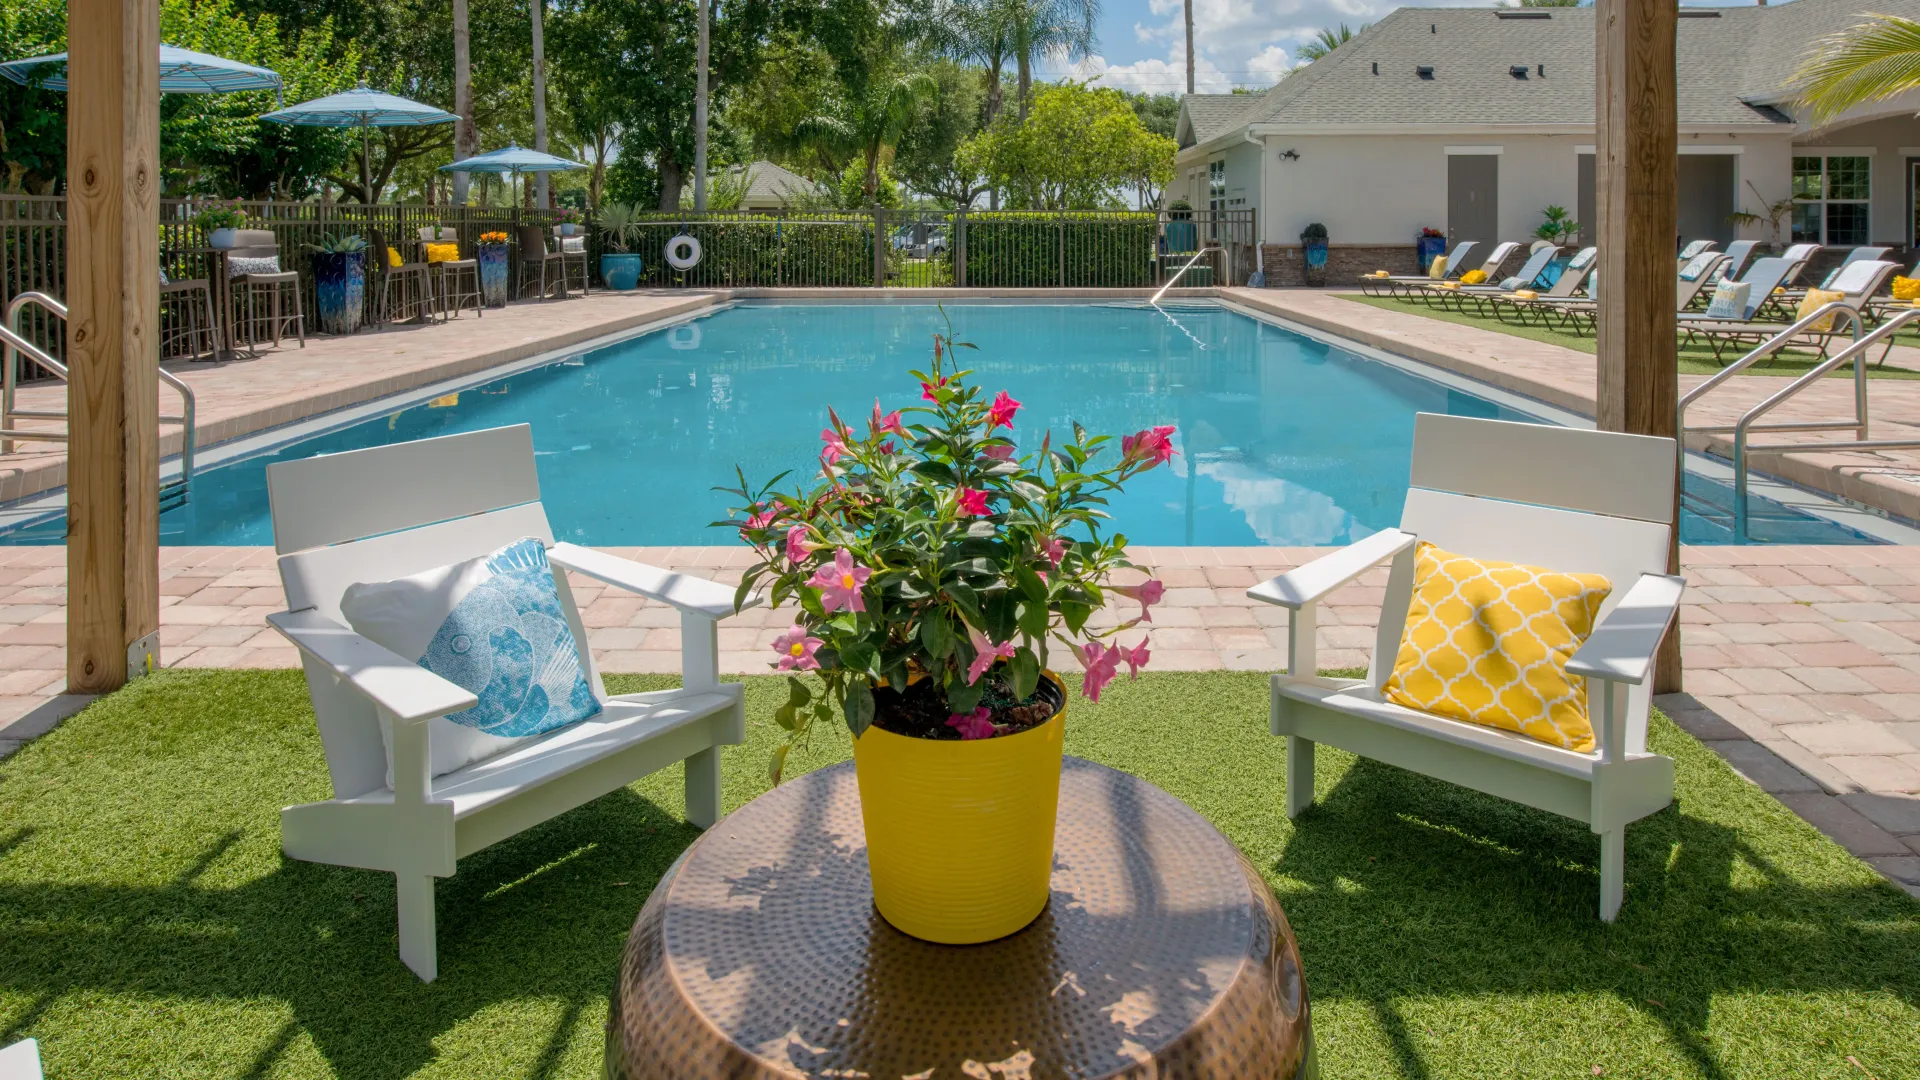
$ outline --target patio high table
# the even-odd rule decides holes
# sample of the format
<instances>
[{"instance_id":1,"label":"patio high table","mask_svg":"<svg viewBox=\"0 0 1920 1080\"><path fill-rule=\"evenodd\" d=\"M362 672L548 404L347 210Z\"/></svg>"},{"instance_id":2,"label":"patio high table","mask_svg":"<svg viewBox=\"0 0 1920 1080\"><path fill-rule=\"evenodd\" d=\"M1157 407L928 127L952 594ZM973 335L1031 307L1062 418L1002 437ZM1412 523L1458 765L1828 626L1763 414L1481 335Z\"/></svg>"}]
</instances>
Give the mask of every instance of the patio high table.
<instances>
[{"instance_id":1,"label":"patio high table","mask_svg":"<svg viewBox=\"0 0 1920 1080\"><path fill-rule=\"evenodd\" d=\"M849 762L790 780L720 821L689 848L655 888L629 936L607 1022L606 1075L615 1078L946 1077L1003 1080L1105 1076L1291 1080L1315 1075L1308 1001L1294 937L1269 887L1238 850L1196 812L1143 780L1070 757L1064 762L1050 905L1033 924L1008 938L973 946L932 945L896 931L873 909L856 776Z\"/></svg>"}]
</instances>

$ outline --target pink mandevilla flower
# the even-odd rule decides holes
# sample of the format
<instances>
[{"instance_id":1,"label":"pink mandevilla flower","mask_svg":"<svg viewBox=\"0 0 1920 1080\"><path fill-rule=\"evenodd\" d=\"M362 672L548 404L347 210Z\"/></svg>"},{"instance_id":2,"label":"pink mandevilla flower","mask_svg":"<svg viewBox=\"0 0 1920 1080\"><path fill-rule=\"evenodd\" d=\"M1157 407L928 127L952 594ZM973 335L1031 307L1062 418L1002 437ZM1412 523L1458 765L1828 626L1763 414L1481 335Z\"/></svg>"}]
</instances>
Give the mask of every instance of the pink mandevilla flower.
<instances>
[{"instance_id":1,"label":"pink mandevilla flower","mask_svg":"<svg viewBox=\"0 0 1920 1080\"><path fill-rule=\"evenodd\" d=\"M953 713L946 722L947 726L956 728L964 741L991 737L996 732L991 721L991 710L984 705L967 714Z\"/></svg>"},{"instance_id":2,"label":"pink mandevilla flower","mask_svg":"<svg viewBox=\"0 0 1920 1080\"><path fill-rule=\"evenodd\" d=\"M778 517L778 508L768 508L759 511L748 518L743 529L760 529L765 528L772 524Z\"/></svg>"},{"instance_id":3,"label":"pink mandevilla flower","mask_svg":"<svg viewBox=\"0 0 1920 1080\"><path fill-rule=\"evenodd\" d=\"M1014 446L1007 444L998 444L982 447L981 454L985 457L997 461L1005 461L1010 460L1015 451Z\"/></svg>"},{"instance_id":4,"label":"pink mandevilla flower","mask_svg":"<svg viewBox=\"0 0 1920 1080\"><path fill-rule=\"evenodd\" d=\"M988 516L991 512L988 505L986 491L964 487L957 495L957 501L960 512L967 516Z\"/></svg>"},{"instance_id":5,"label":"pink mandevilla flower","mask_svg":"<svg viewBox=\"0 0 1920 1080\"><path fill-rule=\"evenodd\" d=\"M1150 579L1137 586L1110 586L1113 592L1139 601L1142 606L1140 620L1152 622L1149 608L1161 600L1165 591L1164 583L1157 579Z\"/></svg>"},{"instance_id":6,"label":"pink mandevilla flower","mask_svg":"<svg viewBox=\"0 0 1920 1080\"><path fill-rule=\"evenodd\" d=\"M1010 641L996 645L986 635L975 629L969 627L969 636L975 652L975 658L970 665L967 674L967 683L971 685L998 660L1012 658L1018 647Z\"/></svg>"},{"instance_id":7,"label":"pink mandevilla flower","mask_svg":"<svg viewBox=\"0 0 1920 1080\"><path fill-rule=\"evenodd\" d=\"M855 612L865 612L861 589L873 571L868 568L856 565L850 552L844 548L836 550L833 562L819 566L808 584L821 590L823 609L829 613L844 607Z\"/></svg>"},{"instance_id":8,"label":"pink mandevilla flower","mask_svg":"<svg viewBox=\"0 0 1920 1080\"><path fill-rule=\"evenodd\" d=\"M824 445L821 455L822 463L830 467L843 457L849 456L850 452L839 432L831 428L822 430L821 435Z\"/></svg>"},{"instance_id":9,"label":"pink mandevilla flower","mask_svg":"<svg viewBox=\"0 0 1920 1080\"><path fill-rule=\"evenodd\" d=\"M1097 704L1102 690L1116 675L1121 656L1120 650L1093 641L1074 650L1079 657L1085 669L1081 692L1092 702Z\"/></svg>"},{"instance_id":10,"label":"pink mandevilla flower","mask_svg":"<svg viewBox=\"0 0 1920 1080\"><path fill-rule=\"evenodd\" d=\"M1148 638L1144 637L1131 651L1119 646L1115 650L1128 665L1130 670L1130 677L1137 679L1138 672L1149 662Z\"/></svg>"},{"instance_id":11,"label":"pink mandevilla flower","mask_svg":"<svg viewBox=\"0 0 1920 1080\"><path fill-rule=\"evenodd\" d=\"M936 393L936 388L943 388L950 381L948 377L942 376L937 384L922 382L922 399L937 403L938 399ZM936 355L939 348L936 343Z\"/></svg>"},{"instance_id":12,"label":"pink mandevilla flower","mask_svg":"<svg viewBox=\"0 0 1920 1080\"><path fill-rule=\"evenodd\" d=\"M803 525L794 525L788 530L785 541L785 554L790 562L799 563L804 561L814 548L808 541L808 528Z\"/></svg>"},{"instance_id":13,"label":"pink mandevilla flower","mask_svg":"<svg viewBox=\"0 0 1920 1080\"><path fill-rule=\"evenodd\" d=\"M901 421L901 413L897 410L883 415L880 402L876 399L870 421L870 432L875 435L890 432L905 438L907 434Z\"/></svg>"},{"instance_id":14,"label":"pink mandevilla flower","mask_svg":"<svg viewBox=\"0 0 1920 1080\"><path fill-rule=\"evenodd\" d=\"M776 638L771 648L780 656L776 666L778 670L814 670L820 665L813 655L823 643L822 639L808 636L805 627L794 623L786 632Z\"/></svg>"},{"instance_id":15,"label":"pink mandevilla flower","mask_svg":"<svg viewBox=\"0 0 1920 1080\"><path fill-rule=\"evenodd\" d=\"M1011 427L1013 419L1022 403L1011 398L1007 391L1001 390L989 407L988 432L999 426Z\"/></svg>"},{"instance_id":16,"label":"pink mandevilla flower","mask_svg":"<svg viewBox=\"0 0 1920 1080\"><path fill-rule=\"evenodd\" d=\"M1149 468L1165 462L1174 454L1171 437L1176 430L1173 425L1155 427L1122 438L1122 450L1123 460L1131 462L1145 462Z\"/></svg>"},{"instance_id":17,"label":"pink mandevilla flower","mask_svg":"<svg viewBox=\"0 0 1920 1080\"><path fill-rule=\"evenodd\" d=\"M1067 542L1057 537L1053 537L1045 541L1041 546L1041 552L1049 561L1053 567L1057 569L1067 549Z\"/></svg>"}]
</instances>

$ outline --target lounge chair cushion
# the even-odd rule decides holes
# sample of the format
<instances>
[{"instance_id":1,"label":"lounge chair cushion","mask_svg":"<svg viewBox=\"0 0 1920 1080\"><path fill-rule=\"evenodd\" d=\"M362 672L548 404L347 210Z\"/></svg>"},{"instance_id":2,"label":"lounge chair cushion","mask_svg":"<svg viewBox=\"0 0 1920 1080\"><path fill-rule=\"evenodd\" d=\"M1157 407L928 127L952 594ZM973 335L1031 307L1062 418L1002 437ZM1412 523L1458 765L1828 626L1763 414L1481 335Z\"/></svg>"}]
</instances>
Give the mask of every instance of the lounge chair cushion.
<instances>
[{"instance_id":1,"label":"lounge chair cushion","mask_svg":"<svg viewBox=\"0 0 1920 1080\"><path fill-rule=\"evenodd\" d=\"M1893 299L1903 301L1920 300L1920 278L1912 278L1901 276L1894 276L1891 287Z\"/></svg>"},{"instance_id":2,"label":"lounge chair cushion","mask_svg":"<svg viewBox=\"0 0 1920 1080\"><path fill-rule=\"evenodd\" d=\"M1485 282L1488 276L1484 270L1476 269L1464 272L1460 277L1461 284L1472 285L1481 284Z\"/></svg>"},{"instance_id":3,"label":"lounge chair cushion","mask_svg":"<svg viewBox=\"0 0 1920 1080\"><path fill-rule=\"evenodd\" d=\"M1682 269L1679 276L1689 282L1698 280L1707 270L1711 266L1719 261L1719 256L1715 253L1708 252L1694 255Z\"/></svg>"},{"instance_id":4,"label":"lounge chair cushion","mask_svg":"<svg viewBox=\"0 0 1920 1080\"><path fill-rule=\"evenodd\" d=\"M1819 289L1809 289L1801 300L1797 308L1794 321L1807 317L1826 304L1845 299L1845 295L1838 291ZM1834 316L1830 315L1807 327L1808 331L1821 332L1832 330Z\"/></svg>"},{"instance_id":5,"label":"lounge chair cushion","mask_svg":"<svg viewBox=\"0 0 1920 1080\"><path fill-rule=\"evenodd\" d=\"M1716 287L1706 313L1707 317L1714 319L1739 320L1746 318L1747 304L1751 291L1751 282L1721 282Z\"/></svg>"},{"instance_id":6,"label":"lounge chair cushion","mask_svg":"<svg viewBox=\"0 0 1920 1080\"><path fill-rule=\"evenodd\" d=\"M1522 734L1546 743L1579 752L1592 752L1596 743L1588 716L1585 680L1566 673L1567 662L1589 636L1612 583L1602 574L1560 572L1521 564L1475 559L1422 542L1416 548L1413 594L1395 666L1381 690L1388 700L1418 711Z\"/></svg>"},{"instance_id":7,"label":"lounge chair cushion","mask_svg":"<svg viewBox=\"0 0 1920 1080\"><path fill-rule=\"evenodd\" d=\"M601 707L590 685L542 543L527 537L484 556L392 581L349 586L341 601L341 612L356 632L477 695L474 707L429 721L430 770L436 777L502 752L526 738L547 733L600 713ZM382 730L389 754L388 785L392 787L391 732L383 717Z\"/></svg>"},{"instance_id":8,"label":"lounge chair cushion","mask_svg":"<svg viewBox=\"0 0 1920 1080\"><path fill-rule=\"evenodd\" d=\"M1428 276L1434 280L1440 280L1445 277L1448 266L1446 255L1435 256L1429 265Z\"/></svg>"}]
</instances>

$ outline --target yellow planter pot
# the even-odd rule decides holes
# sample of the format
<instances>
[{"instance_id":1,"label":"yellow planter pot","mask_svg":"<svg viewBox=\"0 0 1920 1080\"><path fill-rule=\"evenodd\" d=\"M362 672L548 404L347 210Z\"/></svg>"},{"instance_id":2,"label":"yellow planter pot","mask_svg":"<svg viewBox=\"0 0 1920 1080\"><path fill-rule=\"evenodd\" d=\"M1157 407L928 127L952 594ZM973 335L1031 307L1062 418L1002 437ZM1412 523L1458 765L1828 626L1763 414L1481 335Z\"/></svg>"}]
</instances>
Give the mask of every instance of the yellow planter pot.
<instances>
[{"instance_id":1,"label":"yellow planter pot","mask_svg":"<svg viewBox=\"0 0 1920 1080\"><path fill-rule=\"evenodd\" d=\"M1064 708L1043 725L1014 735L972 741L915 739L872 727L855 740L854 753L876 908L891 925L917 938L944 944L971 944L1002 938L1027 926L1045 908L1049 894L1064 731Z\"/></svg>"}]
</instances>

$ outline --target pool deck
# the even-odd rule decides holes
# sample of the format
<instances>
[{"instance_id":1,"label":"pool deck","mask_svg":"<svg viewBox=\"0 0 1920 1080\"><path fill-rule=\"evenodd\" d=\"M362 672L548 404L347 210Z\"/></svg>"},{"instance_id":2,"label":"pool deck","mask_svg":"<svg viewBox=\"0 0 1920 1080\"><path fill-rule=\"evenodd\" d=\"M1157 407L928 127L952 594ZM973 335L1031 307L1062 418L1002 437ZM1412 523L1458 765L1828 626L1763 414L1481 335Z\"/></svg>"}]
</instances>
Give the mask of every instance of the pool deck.
<instances>
[{"instance_id":1,"label":"pool deck","mask_svg":"<svg viewBox=\"0 0 1920 1080\"><path fill-rule=\"evenodd\" d=\"M1688 693L1662 699L1661 706L1748 777L1920 897L1920 547L1781 547L1686 547L1682 559L1690 584L1682 622ZM255 359L220 365L173 365L197 390L202 446L488 369L720 303L728 292L597 294L564 302L524 303L444 325L400 327L268 352ZM1565 348L1363 305L1318 291L1230 289L1217 295L1577 412L1593 413L1594 357ZM1313 557L1316 548L1136 548L1170 588L1150 633L1154 670L1275 670L1285 663L1285 613L1245 599L1245 587ZM283 604L271 550L264 548L179 547L162 549L161 655L169 667L295 667L296 655L263 621ZM64 696L65 552L59 547L0 548L0 758L54 726L86 701ZM678 670L678 621L672 612L579 580L575 586L602 670L628 673ZM1771 472L1920 520L1920 452L1869 455L1797 454L1770 462ZM1385 572L1380 570L1332 596L1319 629L1322 664L1331 667L1364 665ZM785 620L780 614L750 610L721 630L722 664L729 672L765 672L768 644ZM34 449L0 459L0 500L51 489L64 483L64 453ZM1876 381L1871 396L1876 437L1920 433L1920 383ZM624 555L724 580L739 572L744 548L615 549ZM1738 378L1694 419L1725 423L1781 380ZM1783 417L1845 412L1851 384L1834 379L1783 410ZM22 407L45 407L64 398L63 387L24 389ZM830 295L875 297L877 289Z\"/></svg>"}]
</instances>

